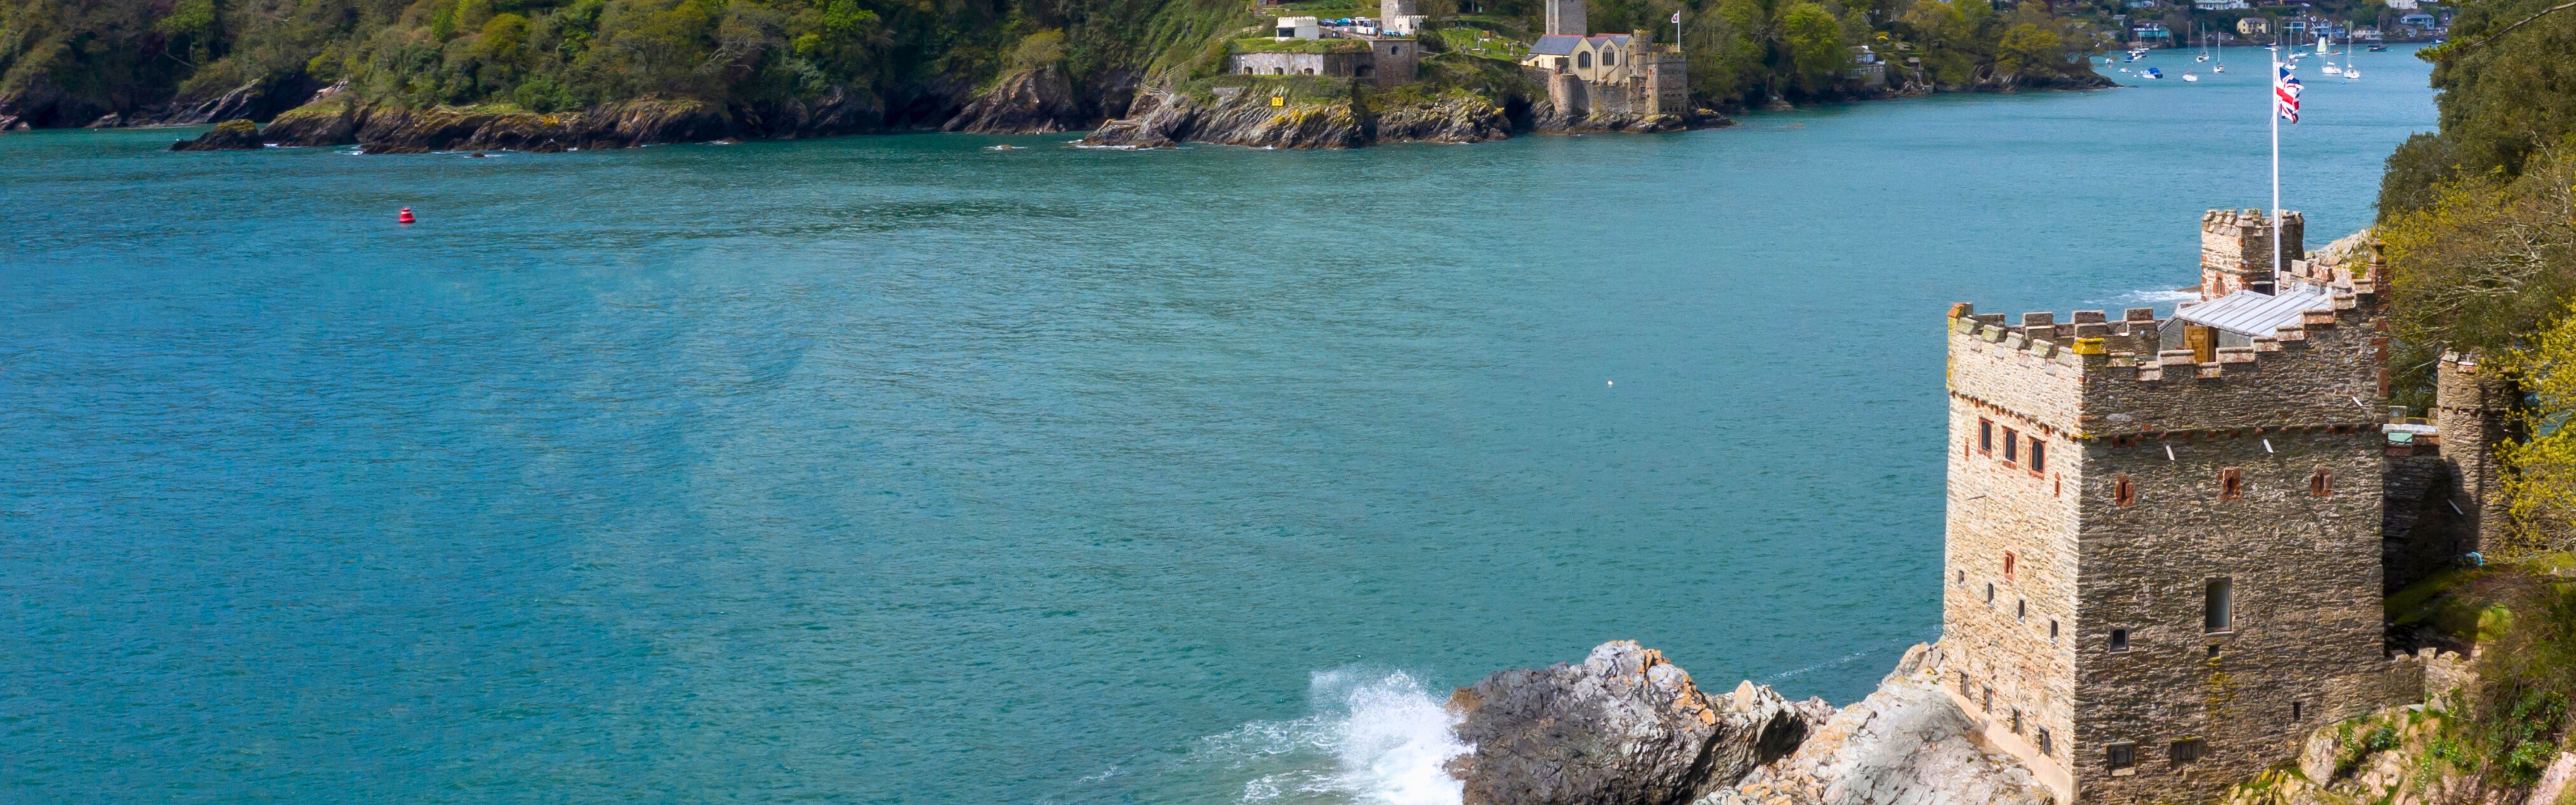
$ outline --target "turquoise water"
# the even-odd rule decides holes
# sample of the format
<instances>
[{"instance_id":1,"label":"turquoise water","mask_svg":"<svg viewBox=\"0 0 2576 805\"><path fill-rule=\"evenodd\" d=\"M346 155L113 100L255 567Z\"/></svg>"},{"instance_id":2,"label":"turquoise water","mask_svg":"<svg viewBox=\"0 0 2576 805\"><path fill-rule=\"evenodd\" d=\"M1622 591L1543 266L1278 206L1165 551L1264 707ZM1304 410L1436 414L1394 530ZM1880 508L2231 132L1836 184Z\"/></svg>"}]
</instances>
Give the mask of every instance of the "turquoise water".
<instances>
[{"instance_id":1,"label":"turquoise water","mask_svg":"<svg viewBox=\"0 0 2576 805\"><path fill-rule=\"evenodd\" d=\"M897 136L545 155L356 157L337 149L167 154L168 131L0 135L0 722L0 800L190 802L1454 802L1430 770L1451 751L1435 700L1491 670L1574 659L1602 639L1641 639L1717 687L1742 677L1847 702L1937 626L1943 305L1970 299L1989 312L2151 304L2193 280L2201 209L2266 204L2261 54L2237 51L2227 76L2092 93L1933 98L1758 116L1733 130L1302 153L1203 147L1145 153L1071 149L1048 137ZM2391 51L2351 85L2312 76L2307 122L2285 131L2285 192L2321 242L2366 222L2382 155L2433 118L2423 64Z\"/></svg>"}]
</instances>

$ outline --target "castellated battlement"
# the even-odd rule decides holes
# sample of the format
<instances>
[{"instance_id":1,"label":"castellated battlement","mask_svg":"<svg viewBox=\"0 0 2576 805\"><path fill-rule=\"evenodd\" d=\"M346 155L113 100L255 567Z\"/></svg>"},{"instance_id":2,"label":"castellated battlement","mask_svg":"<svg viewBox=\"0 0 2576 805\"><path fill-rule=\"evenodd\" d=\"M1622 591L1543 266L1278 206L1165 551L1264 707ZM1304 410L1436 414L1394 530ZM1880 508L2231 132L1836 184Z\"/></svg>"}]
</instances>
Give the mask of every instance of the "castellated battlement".
<instances>
[{"instance_id":1,"label":"castellated battlement","mask_svg":"<svg viewBox=\"0 0 2576 805\"><path fill-rule=\"evenodd\" d=\"M1956 393L2054 419L2048 426L2080 439L2214 429L2376 425L2385 417L2375 401L2384 396L2379 362L2387 341L2376 325L2377 295L2352 292L2347 283L2263 336L2204 332L2196 345L2190 321L2156 317L2152 308L2128 309L2115 321L2101 311L2076 311L2061 324L2052 312L2023 313L2017 326L1999 314L1979 314L1967 303L1952 307L1953 387Z\"/></svg>"},{"instance_id":2,"label":"castellated battlement","mask_svg":"<svg viewBox=\"0 0 2576 805\"><path fill-rule=\"evenodd\" d=\"M2204 298L2214 299L2249 288L2268 293L2276 258L2271 219L2260 210L2209 210L2201 221L2201 292ZM2299 211L2283 211L2277 262L2286 268L2288 261L2303 257L2304 215Z\"/></svg>"}]
</instances>

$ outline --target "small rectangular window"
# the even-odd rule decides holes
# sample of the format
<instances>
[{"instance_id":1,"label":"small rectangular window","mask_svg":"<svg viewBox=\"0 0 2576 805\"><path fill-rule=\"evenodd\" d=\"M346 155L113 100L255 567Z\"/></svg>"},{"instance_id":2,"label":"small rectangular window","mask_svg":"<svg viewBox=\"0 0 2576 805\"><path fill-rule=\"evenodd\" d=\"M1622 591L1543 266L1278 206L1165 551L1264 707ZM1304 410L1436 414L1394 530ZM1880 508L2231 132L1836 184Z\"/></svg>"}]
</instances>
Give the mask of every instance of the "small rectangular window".
<instances>
[{"instance_id":1,"label":"small rectangular window","mask_svg":"<svg viewBox=\"0 0 2576 805\"><path fill-rule=\"evenodd\" d=\"M2302 702L2297 701L2293 701L2291 711L2292 720L2297 721L2302 720L2303 712Z\"/></svg>"},{"instance_id":2,"label":"small rectangular window","mask_svg":"<svg viewBox=\"0 0 2576 805\"><path fill-rule=\"evenodd\" d=\"M2318 467L2313 473L2310 480L2311 494L2316 497L2327 497L2332 495L2332 480L2330 468Z\"/></svg>"},{"instance_id":3,"label":"small rectangular window","mask_svg":"<svg viewBox=\"0 0 2576 805\"><path fill-rule=\"evenodd\" d=\"M2043 756L2054 756L2053 739L2049 730L2045 728L2037 729L2038 747Z\"/></svg>"},{"instance_id":4,"label":"small rectangular window","mask_svg":"<svg viewBox=\"0 0 2576 805\"><path fill-rule=\"evenodd\" d=\"M2239 468L2226 468L2221 471L2220 482L2221 501L2231 501L2241 499L2243 492L2243 485Z\"/></svg>"},{"instance_id":5,"label":"small rectangular window","mask_svg":"<svg viewBox=\"0 0 2576 805\"><path fill-rule=\"evenodd\" d=\"M2232 580L2227 578L2216 578L2208 581L2205 586L2205 608L2204 631L2210 633L2230 632L2232 626Z\"/></svg>"},{"instance_id":6,"label":"small rectangular window","mask_svg":"<svg viewBox=\"0 0 2576 805\"><path fill-rule=\"evenodd\" d=\"M1978 425L1979 429L1977 445L1977 451L1981 454L1992 454L1994 438L1994 426L1992 421L1980 418Z\"/></svg>"},{"instance_id":7,"label":"small rectangular window","mask_svg":"<svg viewBox=\"0 0 2576 805\"><path fill-rule=\"evenodd\" d=\"M2206 755L2205 743L2202 739L2192 738L2172 741L2169 752L2174 763L2189 763L2198 761Z\"/></svg>"},{"instance_id":8,"label":"small rectangular window","mask_svg":"<svg viewBox=\"0 0 2576 805\"><path fill-rule=\"evenodd\" d=\"M2052 618L2049 622L2049 637L2052 642L2058 638L2060 630L2058 621Z\"/></svg>"},{"instance_id":9,"label":"small rectangular window","mask_svg":"<svg viewBox=\"0 0 2576 805\"><path fill-rule=\"evenodd\" d=\"M2130 639L2129 630L2125 628L2115 628L2110 631L2109 640L2109 650L2116 652L2130 650Z\"/></svg>"},{"instance_id":10,"label":"small rectangular window","mask_svg":"<svg viewBox=\"0 0 2576 805\"><path fill-rule=\"evenodd\" d=\"M2107 746L2107 758L2109 767L2115 770L2131 768L2135 765L2136 748L2134 743L2114 743Z\"/></svg>"},{"instance_id":11,"label":"small rectangular window","mask_svg":"<svg viewBox=\"0 0 2576 805\"><path fill-rule=\"evenodd\" d=\"M2029 456L2028 467L2029 471L2035 474L2044 473L2045 469L2046 446L2045 442L2034 436L2029 442Z\"/></svg>"},{"instance_id":12,"label":"small rectangular window","mask_svg":"<svg viewBox=\"0 0 2576 805\"><path fill-rule=\"evenodd\" d=\"M1994 603L1995 597L1995 585L1990 582L1985 585L1985 601L1990 604Z\"/></svg>"},{"instance_id":13,"label":"small rectangular window","mask_svg":"<svg viewBox=\"0 0 2576 805\"><path fill-rule=\"evenodd\" d=\"M2115 505L2123 507L2133 505L2136 501L2134 486L2131 478L2123 473L2115 477L2113 495Z\"/></svg>"},{"instance_id":14,"label":"small rectangular window","mask_svg":"<svg viewBox=\"0 0 2576 805\"><path fill-rule=\"evenodd\" d=\"M2027 616L2027 599L2017 599L2016 616L2016 620L2024 620Z\"/></svg>"},{"instance_id":15,"label":"small rectangular window","mask_svg":"<svg viewBox=\"0 0 2576 805\"><path fill-rule=\"evenodd\" d=\"M2010 428L2003 428L2002 433L2002 460L2007 464L2018 463L2018 450L2019 436L2018 432Z\"/></svg>"},{"instance_id":16,"label":"small rectangular window","mask_svg":"<svg viewBox=\"0 0 2576 805\"><path fill-rule=\"evenodd\" d=\"M2007 581L2014 580L2016 576L2017 555L2013 552L2008 551L2003 554L2003 576Z\"/></svg>"},{"instance_id":17,"label":"small rectangular window","mask_svg":"<svg viewBox=\"0 0 2576 805\"><path fill-rule=\"evenodd\" d=\"M2024 728L2023 721L2023 715L2020 709L2016 708L2010 711L2010 724L2012 732L2017 735L2022 734Z\"/></svg>"}]
</instances>

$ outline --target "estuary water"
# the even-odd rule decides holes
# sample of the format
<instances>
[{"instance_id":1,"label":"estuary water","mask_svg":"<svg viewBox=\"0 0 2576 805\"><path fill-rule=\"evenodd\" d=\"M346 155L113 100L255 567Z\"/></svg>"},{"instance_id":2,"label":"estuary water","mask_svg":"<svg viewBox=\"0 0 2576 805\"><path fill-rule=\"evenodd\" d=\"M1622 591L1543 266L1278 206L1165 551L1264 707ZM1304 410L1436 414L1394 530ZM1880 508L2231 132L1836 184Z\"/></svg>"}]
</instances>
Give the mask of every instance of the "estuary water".
<instances>
[{"instance_id":1,"label":"estuary water","mask_svg":"<svg viewBox=\"0 0 2576 805\"><path fill-rule=\"evenodd\" d=\"M2151 57L2171 78L2113 91L1928 98L1754 116L1730 130L1305 153L1202 147L1145 152L1070 149L1057 137L888 136L539 155L350 156L345 148L168 154L169 130L0 134L0 757L0 800L16 802L1454 802L1444 695L1492 670L1576 660L1601 640L1640 639L1720 689L1743 677L1848 703L1937 625L1943 425L1941 311L1954 300L2006 312L2167 304L2195 275L2200 211L2268 204L2263 54L2233 51L2228 74L2185 84L2186 54ZM2366 56L2363 82L2311 75L2306 122L2284 129L2284 193L2319 243L2366 223L2383 155L2434 120L2425 67L2402 48Z\"/></svg>"}]
</instances>

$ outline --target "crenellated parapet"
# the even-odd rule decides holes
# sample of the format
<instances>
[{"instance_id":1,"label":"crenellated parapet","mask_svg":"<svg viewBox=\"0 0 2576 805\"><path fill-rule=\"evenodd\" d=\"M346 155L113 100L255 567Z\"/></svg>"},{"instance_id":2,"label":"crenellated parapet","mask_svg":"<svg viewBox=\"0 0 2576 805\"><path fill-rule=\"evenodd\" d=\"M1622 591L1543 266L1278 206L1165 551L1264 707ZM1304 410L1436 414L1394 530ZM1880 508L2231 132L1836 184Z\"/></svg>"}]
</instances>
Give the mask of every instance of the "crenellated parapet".
<instances>
[{"instance_id":1,"label":"crenellated parapet","mask_svg":"<svg viewBox=\"0 0 2576 805\"><path fill-rule=\"evenodd\" d=\"M2195 344L2189 321L2156 317L2152 308L2128 309L2115 321L2099 310L2076 311L2061 324L2053 312L2023 313L2013 325L2001 314L1978 314L1970 304L1954 305L1950 317L1953 391L2043 419L2081 439L2154 433L2257 428L2367 426L2384 420L2381 360L2385 348L2376 293L2358 293L2347 283L2263 335L2242 335L2243 344L2228 345L2214 332Z\"/></svg>"}]
</instances>

